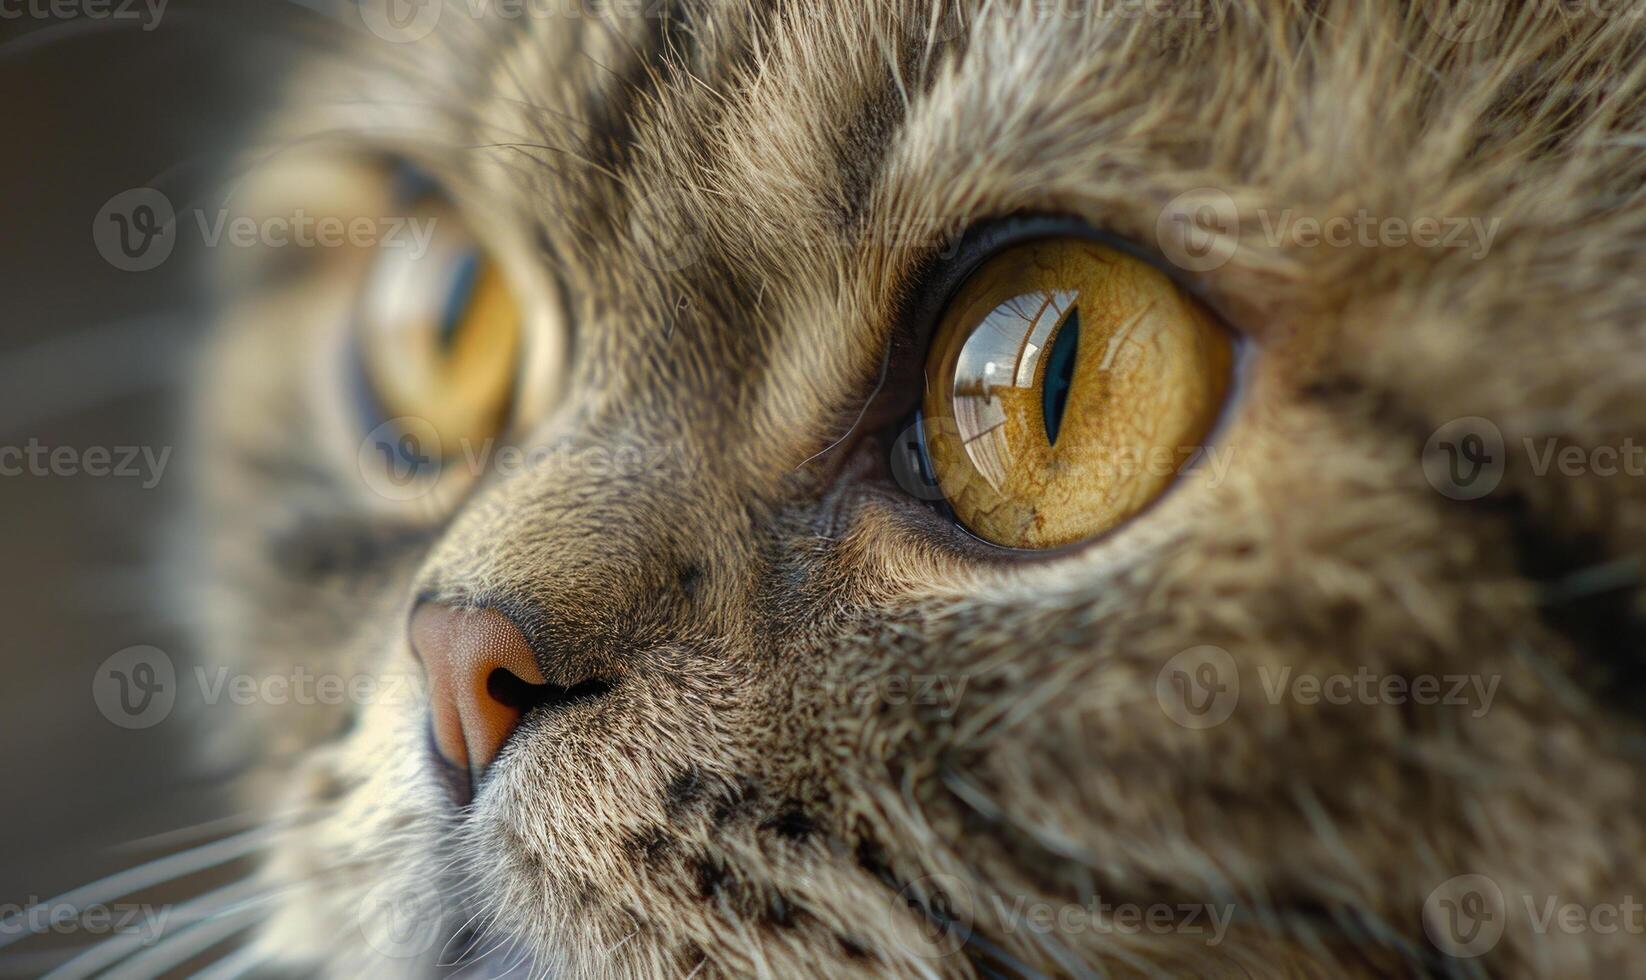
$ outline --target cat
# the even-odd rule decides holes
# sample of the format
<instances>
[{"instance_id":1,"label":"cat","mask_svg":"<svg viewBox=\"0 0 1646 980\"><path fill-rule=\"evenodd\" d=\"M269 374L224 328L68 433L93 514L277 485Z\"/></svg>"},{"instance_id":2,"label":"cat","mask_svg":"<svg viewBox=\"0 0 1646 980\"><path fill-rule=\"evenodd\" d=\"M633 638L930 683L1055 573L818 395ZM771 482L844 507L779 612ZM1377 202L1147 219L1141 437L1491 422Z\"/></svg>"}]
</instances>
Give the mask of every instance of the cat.
<instances>
[{"instance_id":1,"label":"cat","mask_svg":"<svg viewBox=\"0 0 1646 980\"><path fill-rule=\"evenodd\" d=\"M1637 913L1643 863L1639 653L1646 484L1598 464L1646 428L1641 319L1646 29L1626 4L1171 0L1124 2L753 0L387 5L314 5L325 31L235 189L245 213L334 216L439 219L431 247L486 266L457 280L381 243L220 251L224 306L194 402L202 649L254 677L301 670L369 683L367 696L239 711L268 758L245 790L272 822L243 963L300 974L533 976L1646 975ZM1201 390L1216 419L1111 522L983 530L989 507L948 492L939 434L918 422L932 332L962 278L1017 244L1073 240L1083 269L1124 264L1152 295L1228 336L1227 386L1186 361L1147 393ZM449 284L493 312L438 319ZM1086 521L1086 483L1058 504Z\"/></svg>"}]
</instances>

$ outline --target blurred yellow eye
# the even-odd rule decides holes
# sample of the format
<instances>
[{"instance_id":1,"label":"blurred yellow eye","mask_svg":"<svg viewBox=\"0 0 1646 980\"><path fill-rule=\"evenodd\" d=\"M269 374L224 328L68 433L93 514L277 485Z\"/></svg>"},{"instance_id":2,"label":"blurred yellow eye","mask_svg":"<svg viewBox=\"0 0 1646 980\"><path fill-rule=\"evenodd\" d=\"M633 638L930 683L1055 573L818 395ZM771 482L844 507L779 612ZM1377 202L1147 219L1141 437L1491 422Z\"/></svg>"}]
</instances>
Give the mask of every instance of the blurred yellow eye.
<instances>
[{"instance_id":1,"label":"blurred yellow eye","mask_svg":"<svg viewBox=\"0 0 1646 980\"><path fill-rule=\"evenodd\" d=\"M1124 521L1158 497L1202 445L1225 400L1233 367L1229 334L1156 268L1115 250L1080 239L1048 239L1010 248L987 261L963 285L943 313L927 357L922 417L928 456L938 485L959 520L980 537L1008 548L1043 549L1087 539Z\"/></svg>"},{"instance_id":2,"label":"blurred yellow eye","mask_svg":"<svg viewBox=\"0 0 1646 980\"><path fill-rule=\"evenodd\" d=\"M438 437L441 455L452 459L465 446L475 447L499 433L507 423L518 380L522 341L522 314L500 270L481 248L451 207L436 203L426 208L433 230L424 252L415 241L385 242L379 249L357 316L357 350L377 414L384 419L407 418L425 421Z\"/></svg>"}]
</instances>

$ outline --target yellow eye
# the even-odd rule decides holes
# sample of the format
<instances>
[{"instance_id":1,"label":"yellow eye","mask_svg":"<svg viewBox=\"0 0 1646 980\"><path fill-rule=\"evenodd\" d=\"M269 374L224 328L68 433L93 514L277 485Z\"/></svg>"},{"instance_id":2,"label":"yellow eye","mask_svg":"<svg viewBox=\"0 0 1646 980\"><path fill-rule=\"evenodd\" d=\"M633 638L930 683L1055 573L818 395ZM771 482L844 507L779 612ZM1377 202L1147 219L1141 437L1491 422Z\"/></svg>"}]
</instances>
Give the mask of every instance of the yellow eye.
<instances>
[{"instance_id":1,"label":"yellow eye","mask_svg":"<svg viewBox=\"0 0 1646 980\"><path fill-rule=\"evenodd\" d=\"M944 311L927 356L923 422L927 451L937 483L961 523L988 541L1012 548L1044 549L1079 541L1114 527L1156 499L1200 449L1228 394L1233 355L1228 333L1155 267L1103 245L1077 239L1048 239L1010 248L987 261L966 281Z\"/></svg>"},{"instance_id":2,"label":"yellow eye","mask_svg":"<svg viewBox=\"0 0 1646 980\"><path fill-rule=\"evenodd\" d=\"M522 346L522 314L498 265L488 257L452 208L439 202L425 206L424 227L433 229L423 244L411 238L381 243L357 315L357 350L377 415L384 419L407 418L421 420L438 436L440 456L453 459L465 445L474 449L506 426L514 398Z\"/></svg>"}]
</instances>

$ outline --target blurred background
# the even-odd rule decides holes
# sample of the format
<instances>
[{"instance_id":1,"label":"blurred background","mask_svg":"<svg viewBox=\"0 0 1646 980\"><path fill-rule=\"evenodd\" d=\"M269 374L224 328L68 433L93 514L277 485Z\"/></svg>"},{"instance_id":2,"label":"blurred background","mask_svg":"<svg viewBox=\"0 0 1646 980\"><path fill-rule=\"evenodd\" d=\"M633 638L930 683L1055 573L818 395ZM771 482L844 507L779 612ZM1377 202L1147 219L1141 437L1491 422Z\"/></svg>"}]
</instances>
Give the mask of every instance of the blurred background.
<instances>
[{"instance_id":1,"label":"blurred background","mask_svg":"<svg viewBox=\"0 0 1646 980\"><path fill-rule=\"evenodd\" d=\"M164 650L184 676L192 655L161 562L174 538L187 461L179 410L192 353L208 317L202 285L199 236L181 236L171 256L147 272L121 271L104 258L93 239L93 222L109 198L133 188L157 187L179 206L211 197L233 162L229 154L253 125L304 40L293 29L292 2L268 3L96 0L3 0L0 4L0 86L8 105L0 164L0 278L4 300L0 338L0 449L33 450L44 471L16 452L0 458L19 474L0 476L0 664L0 730L6 735L0 773L0 925L21 908L235 829L233 810L219 789L224 775L192 767L184 747L199 735L182 714L133 730L112 723L94 699L94 677L109 657L136 645ZM0 976L36 976L103 937L91 929L19 928L15 917L0 933ZM92 467L107 447L111 464L137 449L136 475L52 472L49 453L61 446ZM163 888L142 893L152 902L174 899Z\"/></svg>"}]
</instances>

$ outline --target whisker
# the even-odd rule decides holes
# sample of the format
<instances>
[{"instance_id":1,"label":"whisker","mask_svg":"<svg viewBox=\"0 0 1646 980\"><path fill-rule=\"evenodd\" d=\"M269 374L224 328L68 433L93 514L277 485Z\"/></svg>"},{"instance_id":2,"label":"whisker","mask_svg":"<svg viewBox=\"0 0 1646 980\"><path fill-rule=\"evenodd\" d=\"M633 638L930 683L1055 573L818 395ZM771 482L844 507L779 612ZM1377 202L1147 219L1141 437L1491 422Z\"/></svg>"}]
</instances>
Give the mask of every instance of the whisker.
<instances>
[{"instance_id":1,"label":"whisker","mask_svg":"<svg viewBox=\"0 0 1646 980\"><path fill-rule=\"evenodd\" d=\"M65 955L74 950L83 949L84 945L76 945L68 949L60 948L23 952L12 952L0 955L0 974L9 977L31 977L42 976L63 962Z\"/></svg>"},{"instance_id":2,"label":"whisker","mask_svg":"<svg viewBox=\"0 0 1646 980\"><path fill-rule=\"evenodd\" d=\"M618 174L591 159L568 148L548 144L517 141L502 142L470 144L466 149L491 149L502 148L523 151L527 149L537 149L563 155L615 181L623 180Z\"/></svg>"},{"instance_id":3,"label":"whisker","mask_svg":"<svg viewBox=\"0 0 1646 980\"><path fill-rule=\"evenodd\" d=\"M842 444L855 432L880 394L888 377L892 353L888 350L882 361L879 377L869 397L863 404L853 422L843 435L796 466L793 472L798 472L814 460L826 454Z\"/></svg>"},{"instance_id":4,"label":"whisker","mask_svg":"<svg viewBox=\"0 0 1646 980\"><path fill-rule=\"evenodd\" d=\"M489 947L482 949L479 942L475 942L470 952L447 965L460 976L464 970L479 964L484 963L493 957L506 945L511 945L511 938L506 935L495 940ZM506 969L501 971L505 976L510 970ZM507 955L513 955L512 945Z\"/></svg>"},{"instance_id":5,"label":"whisker","mask_svg":"<svg viewBox=\"0 0 1646 980\"><path fill-rule=\"evenodd\" d=\"M192 980L236 980L257 968L263 961L263 956L254 946L246 945L228 952L224 957L193 975Z\"/></svg>"},{"instance_id":6,"label":"whisker","mask_svg":"<svg viewBox=\"0 0 1646 980\"><path fill-rule=\"evenodd\" d=\"M118 934L91 947L45 975L41 980L78 980L110 967L141 951L156 940L139 932L126 932ZM238 907L248 898L267 892L266 884L253 880L243 880L206 893L172 909L172 916L182 915L181 921L191 925L175 935L192 934L196 925L212 922L217 912Z\"/></svg>"},{"instance_id":7,"label":"whisker","mask_svg":"<svg viewBox=\"0 0 1646 980\"><path fill-rule=\"evenodd\" d=\"M146 36L156 26L139 19L79 17L29 31L0 45L0 63L38 50L87 37L123 32ZM191 30L221 26L235 26L214 8L202 6L192 6L180 9L175 8L161 15L174 23L181 17L185 27ZM364 32L365 24L352 21L333 5L309 0L284 0L304 15L314 15L329 22L326 26L339 26Z\"/></svg>"},{"instance_id":8,"label":"whisker","mask_svg":"<svg viewBox=\"0 0 1646 980\"><path fill-rule=\"evenodd\" d=\"M300 812L269 820L252 811L242 813L216 818L131 840L113 845L110 849L117 852L149 849L206 838L221 830L249 828L261 824L265 826L284 825L295 822L305 815Z\"/></svg>"},{"instance_id":9,"label":"whisker","mask_svg":"<svg viewBox=\"0 0 1646 980\"><path fill-rule=\"evenodd\" d=\"M169 926L180 927L160 939L170 953L207 936L215 937L182 957L178 963L254 924L250 919L240 922L249 912L348 867L346 862L320 869L310 880L272 885L261 878L246 878L192 899L174 908L161 924L161 932ZM82 970L81 975L112 967L122 974L135 956L145 966L142 976L158 975L176 964L156 965L150 952L143 952L142 947L156 941L136 934L123 934L83 950L71 960L59 963L49 977L72 977L72 970ZM225 955L211 970L234 970L235 974L256 966L261 954L252 954L252 946ZM22 957L7 957L3 962L12 965L61 957L61 950ZM240 924L222 933L215 924L232 916ZM184 934L195 937L188 940L173 939Z\"/></svg>"},{"instance_id":10,"label":"whisker","mask_svg":"<svg viewBox=\"0 0 1646 980\"><path fill-rule=\"evenodd\" d=\"M461 964L466 957L460 954L456 962L448 963L447 957L454 943L464 936L484 913L483 911L476 911L460 927L453 931L452 937L444 943L436 958L437 964L455 966ZM468 947L472 951L473 943L471 939Z\"/></svg>"},{"instance_id":11,"label":"whisker","mask_svg":"<svg viewBox=\"0 0 1646 980\"><path fill-rule=\"evenodd\" d=\"M221 865L256 852L289 827L261 827L167 856L115 873L31 906L15 914L11 922L19 924L35 909L44 906L67 906L76 908L97 904L106 904L111 900ZM0 938L0 950L32 935L25 928Z\"/></svg>"},{"instance_id":12,"label":"whisker","mask_svg":"<svg viewBox=\"0 0 1646 980\"><path fill-rule=\"evenodd\" d=\"M184 322L173 315L159 314L100 324L0 355L0 389L8 392L4 431L23 432L46 420L92 408L122 396L161 385L181 375L183 359L174 355L181 350L186 333L176 326ZM71 371L80 380L74 385L62 385L58 380Z\"/></svg>"},{"instance_id":13,"label":"whisker","mask_svg":"<svg viewBox=\"0 0 1646 980\"><path fill-rule=\"evenodd\" d=\"M143 23L136 21L121 21L113 19L77 18L30 31L0 46L0 61L16 58L40 48L90 35L99 35L114 31L123 31L143 30Z\"/></svg>"},{"instance_id":14,"label":"whisker","mask_svg":"<svg viewBox=\"0 0 1646 980\"><path fill-rule=\"evenodd\" d=\"M105 980L120 978L139 980L159 976L254 925L262 913L261 907L276 897L272 891L219 911L202 921L190 925L167 937L160 943L129 958L105 974Z\"/></svg>"}]
</instances>

